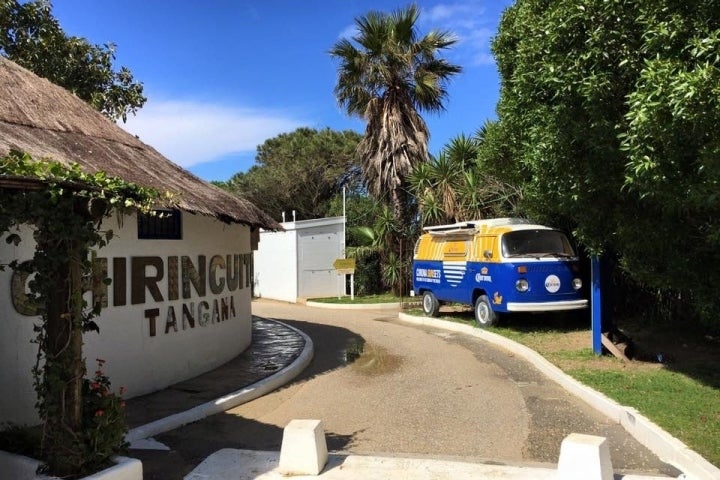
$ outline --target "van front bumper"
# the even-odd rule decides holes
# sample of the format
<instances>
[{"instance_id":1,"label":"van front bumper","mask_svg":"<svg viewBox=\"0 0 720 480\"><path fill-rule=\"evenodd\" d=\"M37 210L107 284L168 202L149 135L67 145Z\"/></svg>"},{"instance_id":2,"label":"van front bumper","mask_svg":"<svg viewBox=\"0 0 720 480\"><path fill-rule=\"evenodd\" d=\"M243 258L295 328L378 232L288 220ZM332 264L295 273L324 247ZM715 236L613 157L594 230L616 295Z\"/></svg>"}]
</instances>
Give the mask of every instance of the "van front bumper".
<instances>
[{"instance_id":1,"label":"van front bumper","mask_svg":"<svg viewBox=\"0 0 720 480\"><path fill-rule=\"evenodd\" d=\"M583 299L581 300L549 302L538 302L532 303L522 302L524 303L510 302L507 303L507 311L512 312L532 312L549 311L572 310L588 308L588 300Z\"/></svg>"}]
</instances>

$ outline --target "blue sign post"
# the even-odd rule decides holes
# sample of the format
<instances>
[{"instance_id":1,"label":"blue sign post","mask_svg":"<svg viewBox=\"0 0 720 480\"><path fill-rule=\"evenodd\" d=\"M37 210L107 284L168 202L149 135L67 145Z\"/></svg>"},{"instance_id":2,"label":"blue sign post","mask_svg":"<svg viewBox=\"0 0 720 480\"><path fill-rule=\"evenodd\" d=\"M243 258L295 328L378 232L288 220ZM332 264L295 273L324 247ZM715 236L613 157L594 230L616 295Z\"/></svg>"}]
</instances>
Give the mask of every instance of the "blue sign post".
<instances>
[{"instance_id":1,"label":"blue sign post","mask_svg":"<svg viewBox=\"0 0 720 480\"><path fill-rule=\"evenodd\" d=\"M594 255L591 259L591 306L592 346L594 355L602 355L602 313L601 290L601 270L600 259L598 255Z\"/></svg>"}]
</instances>

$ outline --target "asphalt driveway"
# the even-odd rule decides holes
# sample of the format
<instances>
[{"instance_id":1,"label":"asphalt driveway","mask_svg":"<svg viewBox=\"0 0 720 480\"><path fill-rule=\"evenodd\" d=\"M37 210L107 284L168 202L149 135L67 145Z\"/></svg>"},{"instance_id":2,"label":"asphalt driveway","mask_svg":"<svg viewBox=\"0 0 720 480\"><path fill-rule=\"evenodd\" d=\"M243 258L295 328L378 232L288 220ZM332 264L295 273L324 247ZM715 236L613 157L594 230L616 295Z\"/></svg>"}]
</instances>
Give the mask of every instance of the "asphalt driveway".
<instances>
[{"instance_id":1,"label":"asphalt driveway","mask_svg":"<svg viewBox=\"0 0 720 480\"><path fill-rule=\"evenodd\" d=\"M417 456L515 464L556 463L563 438L572 432L605 436L609 439L613 464L616 471L677 476L679 472L656 457L617 424L605 418L538 372L533 366L506 351L465 335L402 323L397 318L397 311L330 310L272 301L254 301L253 315L278 319L305 332L315 343L315 356L310 366L290 384L258 399L156 437L170 448L169 452L146 452L139 455L146 466L146 479L180 478L212 453L222 448L279 450L284 426L292 419L322 419L330 450L342 453ZM363 355L353 358L362 349Z\"/></svg>"}]
</instances>

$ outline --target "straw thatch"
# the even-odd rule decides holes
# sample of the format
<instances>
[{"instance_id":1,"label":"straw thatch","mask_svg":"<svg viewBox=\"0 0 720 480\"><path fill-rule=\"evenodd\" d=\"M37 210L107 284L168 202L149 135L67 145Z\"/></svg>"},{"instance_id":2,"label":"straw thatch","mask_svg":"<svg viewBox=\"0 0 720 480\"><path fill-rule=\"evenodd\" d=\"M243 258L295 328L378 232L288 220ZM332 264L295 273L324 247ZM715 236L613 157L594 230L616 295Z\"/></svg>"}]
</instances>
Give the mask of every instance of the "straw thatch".
<instances>
[{"instance_id":1,"label":"straw thatch","mask_svg":"<svg viewBox=\"0 0 720 480\"><path fill-rule=\"evenodd\" d=\"M0 55L0 156L6 155L12 149L28 152L35 160L48 159L68 164L76 163L89 173L101 171L137 184L176 194L179 208L188 212L212 216L228 223L240 223L272 230L282 230L281 226L268 215L252 204L204 181L173 163L151 147L121 128L72 94L10 61Z\"/></svg>"}]
</instances>

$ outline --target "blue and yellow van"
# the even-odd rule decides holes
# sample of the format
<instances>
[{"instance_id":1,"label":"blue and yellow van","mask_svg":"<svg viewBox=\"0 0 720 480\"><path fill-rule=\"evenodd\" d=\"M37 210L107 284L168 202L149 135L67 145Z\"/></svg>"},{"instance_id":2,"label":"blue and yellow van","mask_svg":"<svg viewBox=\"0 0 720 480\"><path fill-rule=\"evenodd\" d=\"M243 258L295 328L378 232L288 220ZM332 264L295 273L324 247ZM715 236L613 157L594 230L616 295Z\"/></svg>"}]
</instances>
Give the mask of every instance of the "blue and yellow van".
<instances>
[{"instance_id":1,"label":"blue and yellow van","mask_svg":"<svg viewBox=\"0 0 720 480\"><path fill-rule=\"evenodd\" d=\"M587 307L588 302L581 294L582 283L578 258L571 243L563 232L546 226L534 224L527 220L515 218L500 218L464 222L425 228L414 249L413 272L413 290L415 295L422 296L422 308L426 315L437 316L441 303L456 302L473 306L477 323L481 328L497 324L498 314L512 312L539 312L582 309Z\"/></svg>"}]
</instances>

